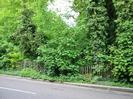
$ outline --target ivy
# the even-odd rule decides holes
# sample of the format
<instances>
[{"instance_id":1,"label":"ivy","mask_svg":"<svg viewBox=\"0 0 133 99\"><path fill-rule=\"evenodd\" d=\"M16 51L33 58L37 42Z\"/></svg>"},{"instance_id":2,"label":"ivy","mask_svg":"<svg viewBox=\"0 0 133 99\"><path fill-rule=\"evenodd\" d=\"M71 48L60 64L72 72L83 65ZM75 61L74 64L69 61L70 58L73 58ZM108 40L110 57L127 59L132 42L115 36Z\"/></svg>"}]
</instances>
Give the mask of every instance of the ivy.
<instances>
[{"instance_id":1,"label":"ivy","mask_svg":"<svg viewBox=\"0 0 133 99\"><path fill-rule=\"evenodd\" d=\"M133 61L132 55L133 57L132 49L133 51L133 45L132 41L133 37L133 16L132 18L133 14L133 1L131 0L124 0L126 1L120 0L118 1L114 0L115 7L117 12L117 15L118 17L116 21L117 25L117 30L116 28L117 36L116 41L113 47L112 49L111 47L112 55L112 62L114 65L113 74L118 80L133 81L133 76L132 71L133 73L132 69L133 65L132 61Z\"/></svg>"}]
</instances>

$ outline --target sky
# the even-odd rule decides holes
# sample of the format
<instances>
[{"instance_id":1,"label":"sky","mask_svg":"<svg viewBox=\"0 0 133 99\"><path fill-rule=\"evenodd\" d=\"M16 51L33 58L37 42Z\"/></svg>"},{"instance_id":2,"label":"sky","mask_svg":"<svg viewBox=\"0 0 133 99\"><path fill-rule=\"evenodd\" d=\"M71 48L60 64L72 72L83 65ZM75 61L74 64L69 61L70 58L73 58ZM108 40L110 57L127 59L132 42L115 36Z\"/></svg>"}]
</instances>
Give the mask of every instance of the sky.
<instances>
[{"instance_id":1,"label":"sky","mask_svg":"<svg viewBox=\"0 0 133 99\"><path fill-rule=\"evenodd\" d=\"M53 11L57 13L59 15L60 15L63 20L64 21L70 26L72 27L76 25L76 22L75 20L78 16L80 14L76 12L71 8L73 4L73 0L54 0L54 2L50 2L50 0L48 4L48 9L51 11Z\"/></svg>"}]
</instances>

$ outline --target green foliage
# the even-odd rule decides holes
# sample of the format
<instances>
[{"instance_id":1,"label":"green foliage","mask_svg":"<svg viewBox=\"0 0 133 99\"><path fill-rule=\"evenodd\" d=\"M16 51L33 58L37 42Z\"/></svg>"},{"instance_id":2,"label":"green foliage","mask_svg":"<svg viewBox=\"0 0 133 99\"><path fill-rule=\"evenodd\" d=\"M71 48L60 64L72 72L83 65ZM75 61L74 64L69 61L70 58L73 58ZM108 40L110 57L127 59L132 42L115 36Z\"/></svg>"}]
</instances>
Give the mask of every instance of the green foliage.
<instances>
[{"instance_id":1,"label":"green foliage","mask_svg":"<svg viewBox=\"0 0 133 99\"><path fill-rule=\"evenodd\" d=\"M132 41L133 33L132 29L133 25L133 1L131 0L125 0L127 1L119 0L100 0L102 1L94 0L87 0L89 1L84 0L80 1L81 0L76 0L74 1L75 7L75 9L80 12L80 15L78 21L79 29L81 33L79 34L85 33L87 34L88 42L87 49L89 50L85 53L89 53L88 54L85 59L87 58L90 62L90 65L94 65L94 74L96 74L100 72L113 71L113 76L118 80L132 81L132 76L133 78L132 71L132 65L133 67L132 60L133 53L132 52L133 48ZM112 71L112 66L114 66L113 70Z\"/></svg>"},{"instance_id":2,"label":"green foliage","mask_svg":"<svg viewBox=\"0 0 133 99\"><path fill-rule=\"evenodd\" d=\"M12 39L15 39L15 41L19 41L18 43L20 47L20 48L24 54L26 56L30 56L31 54L33 58L34 57L36 56L36 51L38 44L37 46L37 41L35 40L36 30L36 26L32 23L32 19L33 13L31 10L27 9L25 4L24 3L23 8L21 19L20 28L17 30L16 35L15 33L12 37Z\"/></svg>"},{"instance_id":3,"label":"green foliage","mask_svg":"<svg viewBox=\"0 0 133 99\"><path fill-rule=\"evenodd\" d=\"M61 74L63 75L74 74L78 72L79 68L78 64L76 64L77 62L76 58L80 53L80 49L78 49L79 46L73 38L65 38L59 37L61 38L51 40L44 46L42 46L38 49L39 55L37 59L39 63L40 62L44 64L44 66L48 69L46 70L49 75L55 75L59 76Z\"/></svg>"},{"instance_id":4,"label":"green foliage","mask_svg":"<svg viewBox=\"0 0 133 99\"><path fill-rule=\"evenodd\" d=\"M0 45L1 45L0 48L0 69L15 69L19 68L18 62L22 60L23 58L18 48L19 47L14 46L13 44L6 41L4 41L2 42L1 40Z\"/></svg>"},{"instance_id":5,"label":"green foliage","mask_svg":"<svg viewBox=\"0 0 133 99\"><path fill-rule=\"evenodd\" d=\"M129 66L131 67L128 67L128 73L129 71L128 77L129 75L129 81L132 82L133 82L133 66Z\"/></svg>"},{"instance_id":6,"label":"green foliage","mask_svg":"<svg viewBox=\"0 0 133 99\"><path fill-rule=\"evenodd\" d=\"M91 83L96 83L100 78L101 80L101 77L95 76L93 78L92 76Z\"/></svg>"},{"instance_id":7,"label":"green foliage","mask_svg":"<svg viewBox=\"0 0 133 99\"><path fill-rule=\"evenodd\" d=\"M2 26L0 33L2 33L2 38L4 39L6 35L5 34L7 29L9 31L7 37L8 38L10 37L13 43L15 44L18 49L20 48L23 55L29 58L34 59L36 58L38 53L37 53L36 49L41 45L41 46L45 44L48 36L50 38L55 38L59 36L66 35L63 31L67 28L67 26L61 19L61 18L54 13L52 12L48 12L46 6L47 8L47 1L49 0L41 0L32 2L30 1L24 1L14 0L16 1L7 2L1 1L2 3L0 4L3 12L1 12L0 13L5 16L2 16L2 17L0 21ZM7 25L5 26L8 27L3 29L3 24L7 22L10 24L12 24L11 26L15 28L9 29L10 25L5 24ZM9 14L5 14L4 11L11 9L11 13L10 11ZM12 9L8 8L7 6L10 5L11 3L13 7ZM2 19L3 18L8 17L10 16L12 17L7 20ZM10 21L16 23L14 24L10 23ZM46 38L45 34L47 34L47 36ZM12 42L11 41L7 41L10 42ZM4 51L3 53L5 54ZM33 11L34 9L34 13ZM70 28L69 30L71 30ZM4 55L3 57L5 57ZM22 17L19 17L20 16ZM16 20L13 20L14 19ZM34 24L35 23L37 24ZM19 45L19 48L18 47Z\"/></svg>"},{"instance_id":8,"label":"green foliage","mask_svg":"<svg viewBox=\"0 0 133 99\"><path fill-rule=\"evenodd\" d=\"M88 82L88 80L89 79L85 78L85 76L78 74L79 75L75 74L77 75L71 75L67 76L61 75L62 76L55 78L58 80L56 81L65 82L77 82L81 83L84 82Z\"/></svg>"},{"instance_id":9,"label":"green foliage","mask_svg":"<svg viewBox=\"0 0 133 99\"><path fill-rule=\"evenodd\" d=\"M104 0L102 0L97 2L93 1L90 1L89 5L88 6L87 21L87 25L88 29L87 34L87 38L89 39L89 43L88 45L90 52L89 51L88 55L93 58L90 58L93 60L90 60L94 62L93 63L92 65L102 65L102 64L104 65L102 61L102 57L99 56L103 55L101 56L106 55L106 27L108 26L107 19L108 19L107 15L107 11L105 7L104 6L105 2L104 4Z\"/></svg>"},{"instance_id":10,"label":"green foliage","mask_svg":"<svg viewBox=\"0 0 133 99\"><path fill-rule=\"evenodd\" d=\"M87 1L85 0L86 1L75 0L75 9L76 7L79 11L80 13L79 20L79 24L77 25L80 25L79 28L80 26L79 31L80 29L82 33L86 34L85 38L89 39L87 41L88 45L87 43L85 50L86 48L85 55L86 53L86 57L85 59L90 62L87 64L95 67L94 72L102 72L106 71L106 69L103 68L108 68L106 64L107 62L107 57L106 53L107 48L106 47L106 37L107 33L106 30L108 26L108 20L107 9L105 8L105 4L104 0L99 1L95 0L91 0ZM85 39L81 42L86 42ZM101 69L98 67L104 67ZM100 69L98 71L97 67L98 68Z\"/></svg>"},{"instance_id":11,"label":"green foliage","mask_svg":"<svg viewBox=\"0 0 133 99\"><path fill-rule=\"evenodd\" d=\"M133 24L133 2L132 0L128 0L126 1L120 0L118 1L114 0L116 9L117 11L117 15L118 17L116 21L117 25L117 31L116 29L117 35L116 41L114 46L110 48L112 52L112 57L111 55L112 60L113 61L111 61L114 66L113 73L113 74L118 80L131 81L132 83L133 79L133 56L132 58L133 54L133 42L132 44L133 37L132 39L133 35L133 28L132 30Z\"/></svg>"},{"instance_id":12,"label":"green foliage","mask_svg":"<svg viewBox=\"0 0 133 99\"><path fill-rule=\"evenodd\" d=\"M31 77L33 79L37 79L38 78L39 80L40 76L40 73L35 70L34 70L30 68L24 68L26 69L22 69L20 73L21 76L24 77Z\"/></svg>"},{"instance_id":13,"label":"green foliage","mask_svg":"<svg viewBox=\"0 0 133 99\"><path fill-rule=\"evenodd\" d=\"M93 75L95 75L102 73L104 74L108 72L110 73L108 75L118 80L133 82L133 52L132 54L133 46L132 40L133 38L133 1L131 0L74 0L74 9L80 14L77 20L77 26L72 28L68 26L62 21L61 17L47 9L47 4L48 0L0 0L0 46L0 69L15 69L19 67L17 64L20 61L25 59L22 58L29 58L29 60L34 60L44 67L42 71L44 71L49 75L56 76L60 76L62 81L63 80L73 79L82 80L80 76L79 78L74 74L78 74L81 66L93 66ZM26 68L21 71L22 76L26 76L34 78L38 78L40 74L32 69ZM52 79L57 80L53 77L41 76L42 78L52 80ZM92 82L96 82L99 77L95 76L92 80ZM111 70L113 74L110 74Z\"/></svg>"},{"instance_id":14,"label":"green foliage","mask_svg":"<svg viewBox=\"0 0 133 99\"><path fill-rule=\"evenodd\" d=\"M20 4L20 0L0 0L0 35L4 35L2 36L7 37L10 35L8 34L14 33L16 29L19 22L18 18L20 15L20 6L21 8Z\"/></svg>"}]
</instances>

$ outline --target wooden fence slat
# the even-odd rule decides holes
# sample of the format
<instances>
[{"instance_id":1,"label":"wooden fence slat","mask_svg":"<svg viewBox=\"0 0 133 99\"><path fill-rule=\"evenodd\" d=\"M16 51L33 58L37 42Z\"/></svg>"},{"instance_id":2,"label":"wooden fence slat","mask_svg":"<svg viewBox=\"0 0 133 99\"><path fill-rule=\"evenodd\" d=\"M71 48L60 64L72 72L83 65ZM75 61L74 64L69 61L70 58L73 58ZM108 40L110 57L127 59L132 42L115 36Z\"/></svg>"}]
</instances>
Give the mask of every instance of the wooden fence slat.
<instances>
[{"instance_id":1,"label":"wooden fence slat","mask_svg":"<svg viewBox=\"0 0 133 99\"><path fill-rule=\"evenodd\" d=\"M94 73L95 68L92 64L92 66L85 66L80 68L80 73L83 74L87 74ZM97 74L95 75L102 76L106 76L108 73L108 71L104 72L100 71L95 73ZM98 66L98 68L99 68L99 67Z\"/></svg>"}]
</instances>

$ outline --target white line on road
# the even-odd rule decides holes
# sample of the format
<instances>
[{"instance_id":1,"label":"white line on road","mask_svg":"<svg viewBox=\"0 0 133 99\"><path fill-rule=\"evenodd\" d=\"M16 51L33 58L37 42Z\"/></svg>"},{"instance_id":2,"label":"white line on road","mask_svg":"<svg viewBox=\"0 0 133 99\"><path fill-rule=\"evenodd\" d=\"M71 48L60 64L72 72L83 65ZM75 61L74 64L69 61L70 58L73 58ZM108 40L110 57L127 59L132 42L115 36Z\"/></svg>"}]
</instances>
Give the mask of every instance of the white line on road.
<instances>
[{"instance_id":1,"label":"white line on road","mask_svg":"<svg viewBox=\"0 0 133 99\"><path fill-rule=\"evenodd\" d=\"M2 87L0 87L0 89L2 89L6 90L19 92L29 94L31 94L35 95L37 93L34 92L21 90L16 89L12 88Z\"/></svg>"}]
</instances>

